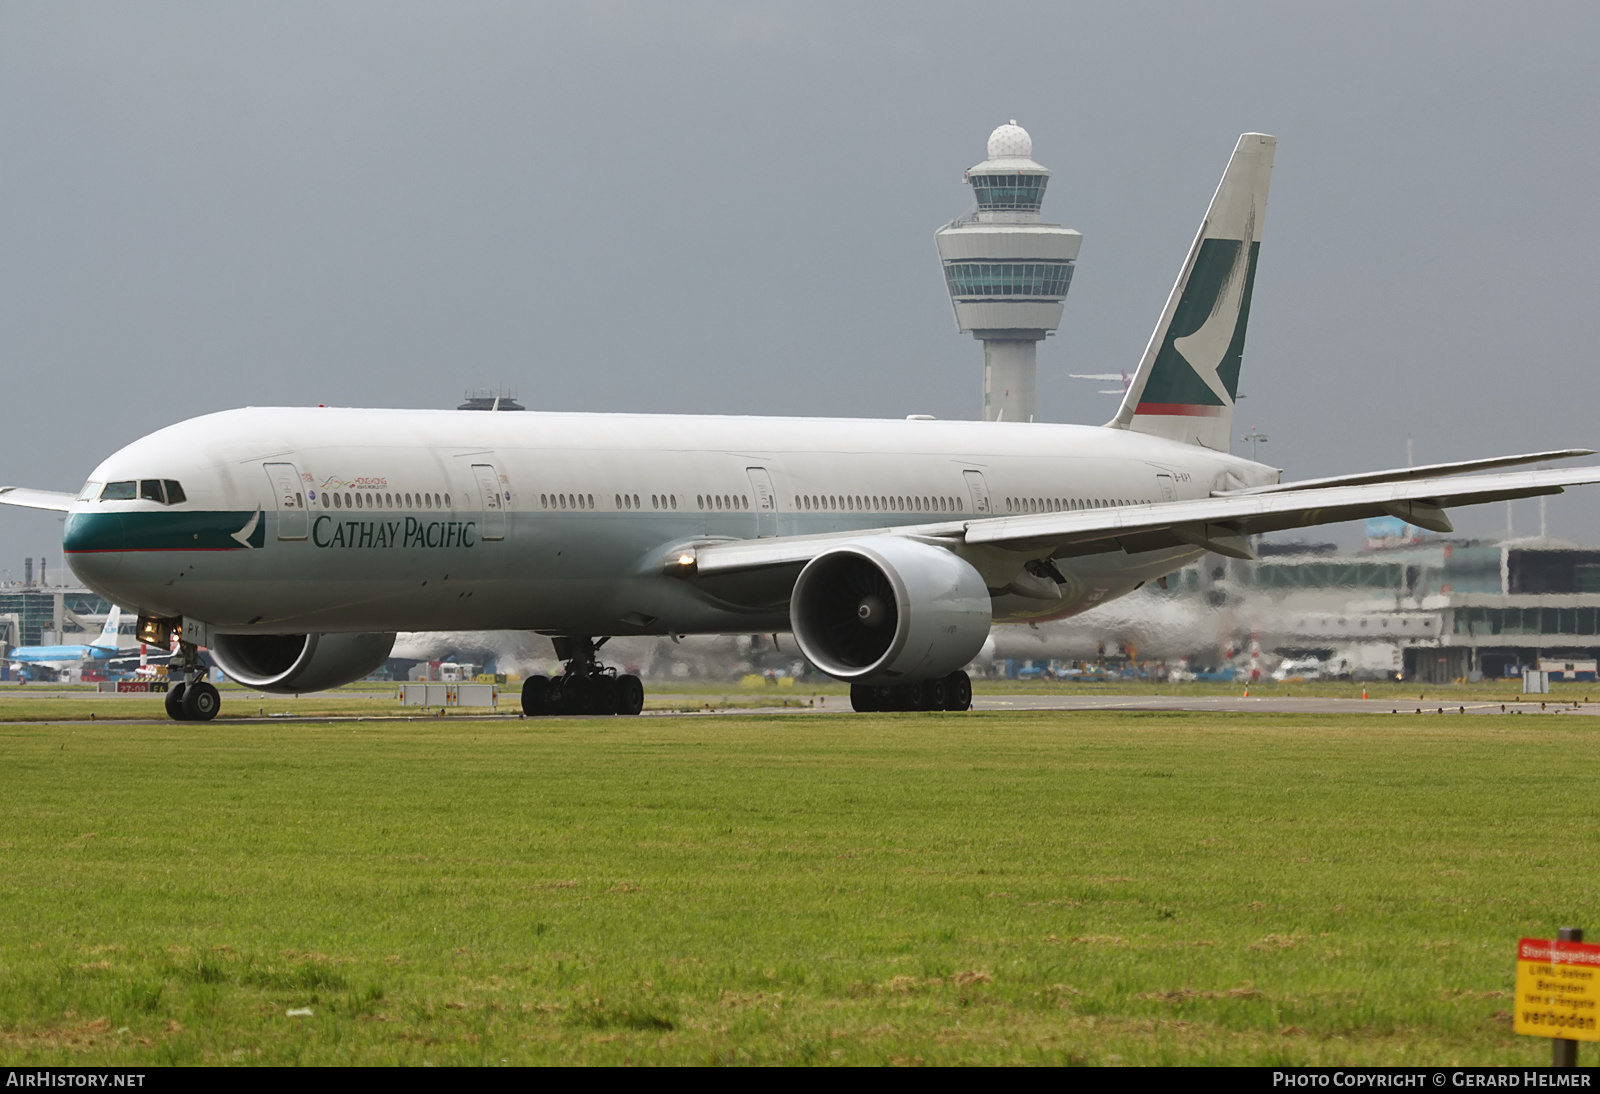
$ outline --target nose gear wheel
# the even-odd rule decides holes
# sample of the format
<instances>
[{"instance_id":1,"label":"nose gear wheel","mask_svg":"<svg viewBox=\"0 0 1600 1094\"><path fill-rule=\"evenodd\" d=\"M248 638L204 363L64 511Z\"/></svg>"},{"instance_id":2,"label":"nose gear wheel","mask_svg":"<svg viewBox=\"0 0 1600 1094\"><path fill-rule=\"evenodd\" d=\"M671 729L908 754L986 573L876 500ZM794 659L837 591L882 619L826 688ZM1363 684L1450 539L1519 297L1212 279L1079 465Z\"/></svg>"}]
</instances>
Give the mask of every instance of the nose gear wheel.
<instances>
[{"instance_id":1,"label":"nose gear wheel","mask_svg":"<svg viewBox=\"0 0 1600 1094\"><path fill-rule=\"evenodd\" d=\"M220 709L220 694L214 686L205 680L206 666L200 657L198 647L189 641L180 639L178 649L173 653L168 665L168 677L171 682L164 701L165 711L169 718L180 721L209 721L216 717Z\"/></svg>"}]
</instances>

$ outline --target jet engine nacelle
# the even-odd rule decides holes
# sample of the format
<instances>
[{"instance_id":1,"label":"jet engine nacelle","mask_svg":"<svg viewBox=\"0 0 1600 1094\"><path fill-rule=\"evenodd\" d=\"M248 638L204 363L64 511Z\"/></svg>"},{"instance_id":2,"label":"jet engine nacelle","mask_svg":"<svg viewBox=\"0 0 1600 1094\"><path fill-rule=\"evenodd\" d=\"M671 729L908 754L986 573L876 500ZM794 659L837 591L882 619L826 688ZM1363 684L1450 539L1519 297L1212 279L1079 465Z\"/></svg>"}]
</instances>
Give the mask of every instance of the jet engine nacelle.
<instances>
[{"instance_id":1,"label":"jet engine nacelle","mask_svg":"<svg viewBox=\"0 0 1600 1094\"><path fill-rule=\"evenodd\" d=\"M214 661L230 679L249 687L280 694L307 693L336 687L363 678L382 666L389 656L397 635L393 633L333 633L277 635L253 634L214 634L209 648Z\"/></svg>"},{"instance_id":2,"label":"jet engine nacelle","mask_svg":"<svg viewBox=\"0 0 1600 1094\"><path fill-rule=\"evenodd\" d=\"M837 679L854 683L886 685L909 683L943 676L971 662L989 635L992 613L990 597L983 578L969 563L944 549L896 537L886 536L830 549L812 559L801 572L792 591L790 609L792 630L802 651L813 665Z\"/></svg>"}]
</instances>

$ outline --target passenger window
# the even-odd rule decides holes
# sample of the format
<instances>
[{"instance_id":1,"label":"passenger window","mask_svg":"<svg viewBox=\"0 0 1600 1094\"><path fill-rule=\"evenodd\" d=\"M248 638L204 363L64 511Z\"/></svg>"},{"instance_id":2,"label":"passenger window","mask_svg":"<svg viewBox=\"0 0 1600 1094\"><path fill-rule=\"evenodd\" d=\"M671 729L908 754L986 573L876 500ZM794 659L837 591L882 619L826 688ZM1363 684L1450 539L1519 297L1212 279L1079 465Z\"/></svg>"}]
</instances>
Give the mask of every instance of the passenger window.
<instances>
[{"instance_id":1,"label":"passenger window","mask_svg":"<svg viewBox=\"0 0 1600 1094\"><path fill-rule=\"evenodd\" d=\"M174 480L164 480L165 491L167 496L167 505L178 504L186 502L186 496L180 484Z\"/></svg>"},{"instance_id":2,"label":"passenger window","mask_svg":"<svg viewBox=\"0 0 1600 1094\"><path fill-rule=\"evenodd\" d=\"M139 500L147 500L165 504L165 499L160 480L140 480Z\"/></svg>"},{"instance_id":3,"label":"passenger window","mask_svg":"<svg viewBox=\"0 0 1600 1094\"><path fill-rule=\"evenodd\" d=\"M321 498L323 507L328 509L331 505L330 494L326 491L324 491Z\"/></svg>"},{"instance_id":4,"label":"passenger window","mask_svg":"<svg viewBox=\"0 0 1600 1094\"><path fill-rule=\"evenodd\" d=\"M638 495L632 495L633 507L637 509L643 508L640 504L640 500Z\"/></svg>"},{"instance_id":5,"label":"passenger window","mask_svg":"<svg viewBox=\"0 0 1600 1094\"><path fill-rule=\"evenodd\" d=\"M675 494L669 495L670 507L675 510L677 506Z\"/></svg>"},{"instance_id":6,"label":"passenger window","mask_svg":"<svg viewBox=\"0 0 1600 1094\"><path fill-rule=\"evenodd\" d=\"M126 481L107 483L100 495L100 500L133 500L136 496L136 482Z\"/></svg>"}]
</instances>

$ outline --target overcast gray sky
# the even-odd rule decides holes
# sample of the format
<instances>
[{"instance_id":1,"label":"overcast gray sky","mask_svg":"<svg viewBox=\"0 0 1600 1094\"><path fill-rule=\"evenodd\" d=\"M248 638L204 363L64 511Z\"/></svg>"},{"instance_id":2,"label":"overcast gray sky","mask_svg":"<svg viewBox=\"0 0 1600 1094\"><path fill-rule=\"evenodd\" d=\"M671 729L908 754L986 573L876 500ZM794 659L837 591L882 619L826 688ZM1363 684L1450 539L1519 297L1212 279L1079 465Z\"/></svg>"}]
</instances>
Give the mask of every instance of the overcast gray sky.
<instances>
[{"instance_id":1,"label":"overcast gray sky","mask_svg":"<svg viewBox=\"0 0 1600 1094\"><path fill-rule=\"evenodd\" d=\"M1600 442L1592 348L1600 232L1600 82L1594 80L1600 6L1441 4L693 3L25 3L0 6L0 372L6 392L0 482L72 490L115 447L174 420L246 403L453 407L468 387L504 385L543 409L977 417L981 347L955 332L932 241L933 230L971 205L961 178L995 125L1016 117L1054 174L1045 213L1086 235L1061 332L1040 348L1041 418L1099 423L1115 401L1066 373L1132 369L1238 133L1258 129L1280 137L1245 364L1240 432L1254 424L1272 437L1261 453L1296 477L1403 464L1409 434L1419 462ZM18 574L23 554L59 556L59 525L52 515L0 510L0 570ZM1600 543L1600 495L1591 488L1550 502L1551 532ZM1503 505L1458 519L1465 532L1503 529ZM1533 531L1537 504L1518 507L1519 532Z\"/></svg>"}]
</instances>

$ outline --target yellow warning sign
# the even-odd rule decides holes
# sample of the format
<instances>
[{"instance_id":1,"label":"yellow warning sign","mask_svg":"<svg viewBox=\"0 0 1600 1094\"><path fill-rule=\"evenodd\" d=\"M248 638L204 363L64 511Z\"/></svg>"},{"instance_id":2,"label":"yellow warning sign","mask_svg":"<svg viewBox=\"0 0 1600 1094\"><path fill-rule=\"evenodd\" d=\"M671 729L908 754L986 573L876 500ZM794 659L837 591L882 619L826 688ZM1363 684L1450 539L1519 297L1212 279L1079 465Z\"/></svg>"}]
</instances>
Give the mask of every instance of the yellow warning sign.
<instances>
[{"instance_id":1,"label":"yellow warning sign","mask_svg":"<svg viewBox=\"0 0 1600 1094\"><path fill-rule=\"evenodd\" d=\"M1566 941L1523 938L1518 945L1514 1019L1514 1031L1519 1034L1573 1040L1600 1041L1600 945Z\"/></svg>"}]
</instances>

